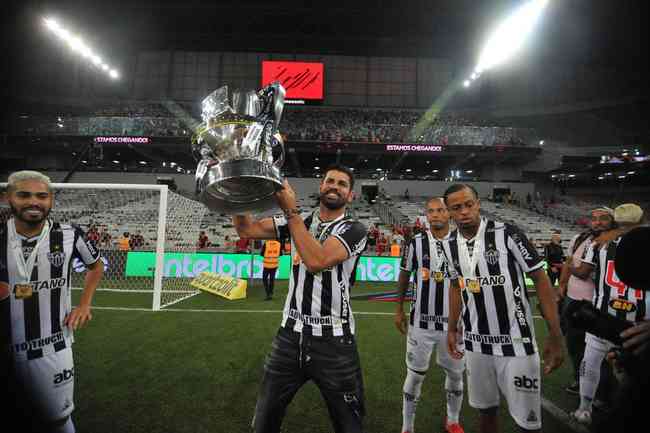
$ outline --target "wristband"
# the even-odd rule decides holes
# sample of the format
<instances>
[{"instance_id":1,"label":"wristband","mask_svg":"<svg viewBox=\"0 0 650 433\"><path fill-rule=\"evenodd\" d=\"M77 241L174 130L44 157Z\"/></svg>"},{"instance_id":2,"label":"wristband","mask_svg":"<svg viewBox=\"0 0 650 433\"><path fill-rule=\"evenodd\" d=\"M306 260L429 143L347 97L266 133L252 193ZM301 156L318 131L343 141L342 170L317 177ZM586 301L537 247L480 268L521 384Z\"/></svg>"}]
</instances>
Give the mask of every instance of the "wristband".
<instances>
[{"instance_id":1,"label":"wristband","mask_svg":"<svg viewBox=\"0 0 650 433\"><path fill-rule=\"evenodd\" d=\"M286 219L289 220L295 216L297 216L301 214L300 210L296 208L292 208L292 209L283 210L284 214Z\"/></svg>"}]
</instances>

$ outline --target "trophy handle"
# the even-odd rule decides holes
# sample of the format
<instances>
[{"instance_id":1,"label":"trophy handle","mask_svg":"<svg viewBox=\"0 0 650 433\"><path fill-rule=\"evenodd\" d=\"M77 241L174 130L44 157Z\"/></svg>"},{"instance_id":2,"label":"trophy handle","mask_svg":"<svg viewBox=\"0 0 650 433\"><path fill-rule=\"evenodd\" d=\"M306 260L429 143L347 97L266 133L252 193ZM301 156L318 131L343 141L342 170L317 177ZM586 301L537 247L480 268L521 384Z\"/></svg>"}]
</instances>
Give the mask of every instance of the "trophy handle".
<instances>
[{"instance_id":1,"label":"trophy handle","mask_svg":"<svg viewBox=\"0 0 650 433\"><path fill-rule=\"evenodd\" d=\"M281 169L284 163L285 159L285 149L284 145L283 140L280 133L276 132L272 137L272 143L273 143L272 147L280 147L281 152L279 157L273 164L279 169Z\"/></svg>"}]
</instances>

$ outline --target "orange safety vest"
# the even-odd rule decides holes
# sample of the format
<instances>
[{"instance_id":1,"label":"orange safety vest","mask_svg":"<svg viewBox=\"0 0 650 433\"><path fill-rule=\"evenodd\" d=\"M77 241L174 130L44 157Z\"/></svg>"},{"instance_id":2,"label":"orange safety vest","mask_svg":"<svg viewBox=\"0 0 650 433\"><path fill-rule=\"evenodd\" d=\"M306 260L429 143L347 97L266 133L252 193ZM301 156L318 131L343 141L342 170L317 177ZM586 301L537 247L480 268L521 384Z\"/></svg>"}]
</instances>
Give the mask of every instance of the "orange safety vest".
<instances>
[{"instance_id":1,"label":"orange safety vest","mask_svg":"<svg viewBox=\"0 0 650 433\"><path fill-rule=\"evenodd\" d=\"M129 239L127 238L121 237L123 238L118 239L118 247L120 251L128 251L130 250Z\"/></svg>"},{"instance_id":2,"label":"orange safety vest","mask_svg":"<svg viewBox=\"0 0 650 433\"><path fill-rule=\"evenodd\" d=\"M274 240L266 241L264 255L263 266L270 269L278 267L279 263L280 250L281 246L279 242Z\"/></svg>"},{"instance_id":3,"label":"orange safety vest","mask_svg":"<svg viewBox=\"0 0 650 433\"><path fill-rule=\"evenodd\" d=\"M399 257L400 255L400 245L396 243L393 243L390 248L390 255L394 257Z\"/></svg>"}]
</instances>

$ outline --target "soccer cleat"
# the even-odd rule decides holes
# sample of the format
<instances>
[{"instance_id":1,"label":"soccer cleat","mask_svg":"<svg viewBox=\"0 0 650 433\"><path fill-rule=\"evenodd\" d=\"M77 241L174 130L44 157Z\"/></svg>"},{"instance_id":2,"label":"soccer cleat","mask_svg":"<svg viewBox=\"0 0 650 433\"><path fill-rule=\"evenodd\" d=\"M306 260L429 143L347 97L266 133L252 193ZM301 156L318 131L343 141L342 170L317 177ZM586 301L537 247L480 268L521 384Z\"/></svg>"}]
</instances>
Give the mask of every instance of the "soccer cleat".
<instances>
[{"instance_id":1,"label":"soccer cleat","mask_svg":"<svg viewBox=\"0 0 650 433\"><path fill-rule=\"evenodd\" d=\"M578 409L570 414L573 419L579 423L585 425L590 425L592 421L591 416L591 412L590 412L586 410L582 410Z\"/></svg>"},{"instance_id":2,"label":"soccer cleat","mask_svg":"<svg viewBox=\"0 0 650 433\"><path fill-rule=\"evenodd\" d=\"M450 433L464 433L464 429L460 425L459 423L447 423L447 415L443 416L443 432Z\"/></svg>"},{"instance_id":3,"label":"soccer cleat","mask_svg":"<svg viewBox=\"0 0 650 433\"><path fill-rule=\"evenodd\" d=\"M462 427L459 423L454 423L450 424L447 424L444 430L448 433L464 433L464 429Z\"/></svg>"},{"instance_id":4,"label":"soccer cleat","mask_svg":"<svg viewBox=\"0 0 650 433\"><path fill-rule=\"evenodd\" d=\"M579 383L577 382L573 382L572 384L567 386L565 389L566 392L573 395L579 395Z\"/></svg>"}]
</instances>

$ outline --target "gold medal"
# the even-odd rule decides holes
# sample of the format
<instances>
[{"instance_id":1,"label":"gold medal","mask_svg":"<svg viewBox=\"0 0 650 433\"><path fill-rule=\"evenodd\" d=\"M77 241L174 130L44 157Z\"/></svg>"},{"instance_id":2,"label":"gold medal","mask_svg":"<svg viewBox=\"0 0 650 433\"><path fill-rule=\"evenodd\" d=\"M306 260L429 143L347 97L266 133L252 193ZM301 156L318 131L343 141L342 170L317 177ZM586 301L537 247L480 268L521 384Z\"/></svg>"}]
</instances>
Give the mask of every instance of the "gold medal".
<instances>
[{"instance_id":1,"label":"gold medal","mask_svg":"<svg viewBox=\"0 0 650 433\"><path fill-rule=\"evenodd\" d=\"M479 281L476 279L469 279L468 277L467 282L467 288L470 292L475 293L480 293L481 289Z\"/></svg>"},{"instance_id":2,"label":"gold medal","mask_svg":"<svg viewBox=\"0 0 650 433\"><path fill-rule=\"evenodd\" d=\"M421 271L422 280L424 281L428 281L430 278L430 270L427 268L422 268Z\"/></svg>"},{"instance_id":3,"label":"gold medal","mask_svg":"<svg viewBox=\"0 0 650 433\"><path fill-rule=\"evenodd\" d=\"M33 292L32 285L30 284L15 284L14 289L15 293L15 297L18 299L24 299L29 298L32 296Z\"/></svg>"},{"instance_id":4,"label":"gold medal","mask_svg":"<svg viewBox=\"0 0 650 433\"><path fill-rule=\"evenodd\" d=\"M439 271L437 271L434 273L434 277L435 281L439 283L444 281L444 276L443 272Z\"/></svg>"}]
</instances>

